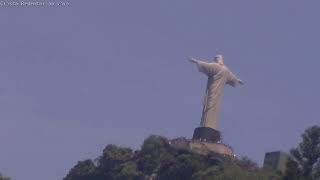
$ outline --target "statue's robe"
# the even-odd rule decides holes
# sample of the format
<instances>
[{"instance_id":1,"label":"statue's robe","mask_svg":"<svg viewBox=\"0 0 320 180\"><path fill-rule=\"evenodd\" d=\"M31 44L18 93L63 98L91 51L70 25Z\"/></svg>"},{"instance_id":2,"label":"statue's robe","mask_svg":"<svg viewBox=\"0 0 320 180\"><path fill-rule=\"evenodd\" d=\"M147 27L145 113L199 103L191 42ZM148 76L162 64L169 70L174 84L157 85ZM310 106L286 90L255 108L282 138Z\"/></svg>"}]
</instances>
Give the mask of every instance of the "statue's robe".
<instances>
[{"instance_id":1,"label":"statue's robe","mask_svg":"<svg viewBox=\"0 0 320 180\"><path fill-rule=\"evenodd\" d=\"M200 125L203 127L209 127L215 129L217 129L218 114L220 103L222 97L225 84L228 84L234 87L239 83L239 79L224 65L219 64L214 62L213 63L209 63L201 61L197 61L197 66L200 72L202 72L208 76L208 80L206 89L206 93L204 99L202 116Z\"/></svg>"}]
</instances>

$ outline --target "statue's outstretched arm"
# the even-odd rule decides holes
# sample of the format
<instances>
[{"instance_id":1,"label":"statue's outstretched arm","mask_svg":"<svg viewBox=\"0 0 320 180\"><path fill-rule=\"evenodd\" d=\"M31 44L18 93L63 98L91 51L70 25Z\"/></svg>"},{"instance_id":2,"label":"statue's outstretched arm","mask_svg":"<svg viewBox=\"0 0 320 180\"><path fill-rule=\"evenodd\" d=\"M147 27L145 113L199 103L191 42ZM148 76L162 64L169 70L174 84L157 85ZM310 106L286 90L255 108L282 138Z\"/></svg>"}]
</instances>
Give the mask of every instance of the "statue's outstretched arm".
<instances>
[{"instance_id":1,"label":"statue's outstretched arm","mask_svg":"<svg viewBox=\"0 0 320 180\"><path fill-rule=\"evenodd\" d=\"M241 79L237 77L231 72L230 71L230 76L228 82L227 80L227 84L228 84L234 87L238 84L239 84L243 85L244 83Z\"/></svg>"},{"instance_id":2,"label":"statue's outstretched arm","mask_svg":"<svg viewBox=\"0 0 320 180\"><path fill-rule=\"evenodd\" d=\"M204 73L205 74L209 76L213 75L218 72L218 68L219 69L216 64L212 63L209 63L204 61L198 60L194 58L188 58L190 59L189 61L196 64L199 71Z\"/></svg>"},{"instance_id":3,"label":"statue's outstretched arm","mask_svg":"<svg viewBox=\"0 0 320 180\"><path fill-rule=\"evenodd\" d=\"M199 61L195 59L196 58L190 57L189 56L189 61L192 63L197 63Z\"/></svg>"}]
</instances>

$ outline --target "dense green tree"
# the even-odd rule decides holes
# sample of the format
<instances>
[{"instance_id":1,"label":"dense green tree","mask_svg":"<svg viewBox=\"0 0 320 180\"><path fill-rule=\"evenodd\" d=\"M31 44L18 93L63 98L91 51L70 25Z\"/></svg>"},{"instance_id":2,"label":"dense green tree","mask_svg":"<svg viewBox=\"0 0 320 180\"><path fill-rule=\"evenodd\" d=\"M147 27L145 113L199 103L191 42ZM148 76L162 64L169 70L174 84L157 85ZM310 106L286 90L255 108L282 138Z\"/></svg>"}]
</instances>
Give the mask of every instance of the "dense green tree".
<instances>
[{"instance_id":1,"label":"dense green tree","mask_svg":"<svg viewBox=\"0 0 320 180\"><path fill-rule=\"evenodd\" d=\"M96 169L96 167L92 160L86 160L78 162L71 170L70 170L68 174L64 179L65 180L91 180L98 179Z\"/></svg>"},{"instance_id":2,"label":"dense green tree","mask_svg":"<svg viewBox=\"0 0 320 180\"><path fill-rule=\"evenodd\" d=\"M162 164L169 161L170 163L174 157L174 153L171 153L172 150L167 139L159 136L152 135L147 138L144 142L142 146L140 151L138 152L137 157L138 168L144 173L148 175L151 175L159 170Z\"/></svg>"},{"instance_id":3,"label":"dense green tree","mask_svg":"<svg viewBox=\"0 0 320 180\"><path fill-rule=\"evenodd\" d=\"M259 179L260 180L276 180L272 173L260 170L255 163L248 158L243 158L239 160L235 160L232 158L228 158L211 152L209 155L202 155L186 150L176 149L172 147L167 139L159 136L152 135L146 138L140 150L134 152L128 148L124 148L113 145L108 145L103 151L102 155L95 160L97 161L88 160L82 161L72 168L64 180L144 180L151 177L158 180L216 180L214 179L222 180L235 179L240 180L244 179L253 180Z\"/></svg>"},{"instance_id":4,"label":"dense green tree","mask_svg":"<svg viewBox=\"0 0 320 180\"><path fill-rule=\"evenodd\" d=\"M195 180L279 180L282 178L278 175L274 174L275 173L260 170L250 171L246 171L240 166L234 163L227 162L222 165L218 166L211 166L206 169L198 171L198 172L193 175L192 179Z\"/></svg>"},{"instance_id":5,"label":"dense green tree","mask_svg":"<svg viewBox=\"0 0 320 180\"><path fill-rule=\"evenodd\" d=\"M240 159L236 160L236 162L239 166L245 170L252 171L257 170L259 168L257 163L253 161L248 157L246 156L241 157Z\"/></svg>"},{"instance_id":6,"label":"dense green tree","mask_svg":"<svg viewBox=\"0 0 320 180\"><path fill-rule=\"evenodd\" d=\"M128 162L122 164L119 169L118 173L115 174L113 178L116 180L143 180L144 178L143 173L138 170L137 165L136 163L132 161L128 161Z\"/></svg>"},{"instance_id":7,"label":"dense green tree","mask_svg":"<svg viewBox=\"0 0 320 180\"><path fill-rule=\"evenodd\" d=\"M115 178L121 171L123 167L122 163L123 164L132 159L134 154L133 153L132 149L128 148L119 147L114 145L109 145L103 150L103 154L97 159L98 165L97 170L100 177L111 179L115 179Z\"/></svg>"},{"instance_id":8,"label":"dense green tree","mask_svg":"<svg viewBox=\"0 0 320 180\"><path fill-rule=\"evenodd\" d=\"M320 179L320 175L319 168L317 168L319 164L320 158L320 127L318 126L313 126L309 128L305 130L305 131L302 135L302 141L303 142L299 143L298 147L293 149L290 151L291 157L288 162L287 165L287 170L285 175L285 179L310 180L316 179Z\"/></svg>"},{"instance_id":9,"label":"dense green tree","mask_svg":"<svg viewBox=\"0 0 320 180\"><path fill-rule=\"evenodd\" d=\"M10 178L8 177L3 176L0 172L0 180L10 180Z\"/></svg>"},{"instance_id":10,"label":"dense green tree","mask_svg":"<svg viewBox=\"0 0 320 180\"><path fill-rule=\"evenodd\" d=\"M313 167L313 171L312 176L316 178L319 178L320 180L320 159L319 157L316 163L315 163Z\"/></svg>"},{"instance_id":11,"label":"dense green tree","mask_svg":"<svg viewBox=\"0 0 320 180\"><path fill-rule=\"evenodd\" d=\"M191 180L192 175L199 170L206 167L209 164L203 156L193 153L181 153L183 154L178 154L176 157L171 159L171 160L164 163L163 164L158 172L159 180Z\"/></svg>"},{"instance_id":12,"label":"dense green tree","mask_svg":"<svg viewBox=\"0 0 320 180\"><path fill-rule=\"evenodd\" d=\"M286 171L285 173L284 180L297 180L301 179L300 174L301 174L300 169L298 166L298 163L291 158L289 158L287 163L286 166Z\"/></svg>"}]
</instances>

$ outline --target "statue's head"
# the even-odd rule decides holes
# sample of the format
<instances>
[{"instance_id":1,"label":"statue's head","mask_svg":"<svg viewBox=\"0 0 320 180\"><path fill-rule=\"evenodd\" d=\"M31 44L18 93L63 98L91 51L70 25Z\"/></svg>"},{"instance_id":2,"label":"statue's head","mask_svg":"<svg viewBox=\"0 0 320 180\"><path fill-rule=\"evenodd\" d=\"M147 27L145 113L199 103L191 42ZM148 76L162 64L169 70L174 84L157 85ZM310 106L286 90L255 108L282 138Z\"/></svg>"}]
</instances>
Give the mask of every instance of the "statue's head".
<instances>
[{"instance_id":1,"label":"statue's head","mask_svg":"<svg viewBox=\"0 0 320 180\"><path fill-rule=\"evenodd\" d=\"M219 54L214 57L214 62L215 62L221 65L224 65L224 61L223 58L224 60L223 55Z\"/></svg>"}]
</instances>

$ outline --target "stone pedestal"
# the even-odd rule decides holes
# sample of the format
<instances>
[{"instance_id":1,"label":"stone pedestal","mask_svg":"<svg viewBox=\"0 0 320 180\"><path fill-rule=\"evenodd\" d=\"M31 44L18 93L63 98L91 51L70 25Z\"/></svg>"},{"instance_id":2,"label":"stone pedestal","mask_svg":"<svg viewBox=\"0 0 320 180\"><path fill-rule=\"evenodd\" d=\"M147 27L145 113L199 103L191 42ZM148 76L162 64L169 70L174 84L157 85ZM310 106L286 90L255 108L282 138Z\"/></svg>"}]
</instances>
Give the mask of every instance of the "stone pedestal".
<instances>
[{"instance_id":1,"label":"stone pedestal","mask_svg":"<svg viewBox=\"0 0 320 180\"><path fill-rule=\"evenodd\" d=\"M220 132L212 128L206 127L199 127L194 130L193 139L194 140L198 140L204 142L208 142L215 143L221 141Z\"/></svg>"},{"instance_id":2,"label":"stone pedestal","mask_svg":"<svg viewBox=\"0 0 320 180\"><path fill-rule=\"evenodd\" d=\"M201 154L206 155L213 152L213 153L217 153L228 157L233 158L235 157L234 153L231 147L223 143L219 142L215 143L211 142L207 142L198 140L191 140L184 138L175 138L177 139L173 139L170 141L170 145L175 148L180 149L186 150L194 152Z\"/></svg>"},{"instance_id":3,"label":"stone pedestal","mask_svg":"<svg viewBox=\"0 0 320 180\"><path fill-rule=\"evenodd\" d=\"M170 142L171 146L178 149L182 149L187 150L201 154L206 155L210 153L217 153L222 155L225 156L233 158L235 157L233 150L231 147L221 142L221 137L220 132L212 128L206 127L199 127L194 130L193 138L192 139L180 138L172 139Z\"/></svg>"},{"instance_id":4,"label":"stone pedestal","mask_svg":"<svg viewBox=\"0 0 320 180\"><path fill-rule=\"evenodd\" d=\"M235 157L234 153L231 147L225 144L221 143L217 143L205 142L196 140L192 140L189 144L189 148L191 151L206 155L212 152L216 153L233 158Z\"/></svg>"}]
</instances>

